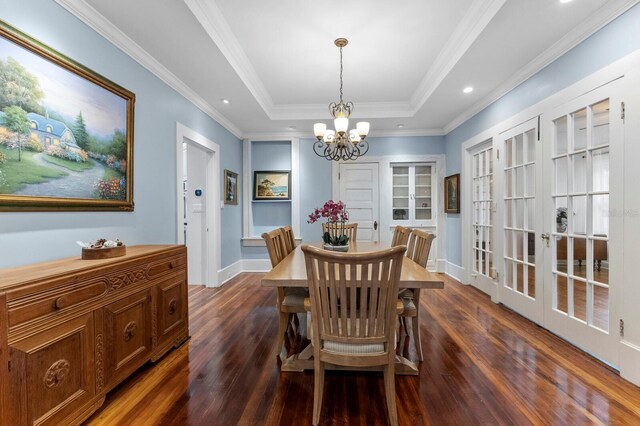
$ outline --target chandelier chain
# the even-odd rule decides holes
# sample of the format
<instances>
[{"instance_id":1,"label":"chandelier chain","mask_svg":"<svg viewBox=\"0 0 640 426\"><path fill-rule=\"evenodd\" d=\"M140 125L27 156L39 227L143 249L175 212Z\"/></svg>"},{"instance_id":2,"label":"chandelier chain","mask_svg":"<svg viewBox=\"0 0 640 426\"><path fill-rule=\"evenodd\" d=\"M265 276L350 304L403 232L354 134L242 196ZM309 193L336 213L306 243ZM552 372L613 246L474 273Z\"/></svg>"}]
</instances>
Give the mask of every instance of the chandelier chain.
<instances>
[{"instance_id":1,"label":"chandelier chain","mask_svg":"<svg viewBox=\"0 0 640 426\"><path fill-rule=\"evenodd\" d=\"M343 51L342 53L343 49L344 48L340 47L340 104L344 103L343 102Z\"/></svg>"}]
</instances>

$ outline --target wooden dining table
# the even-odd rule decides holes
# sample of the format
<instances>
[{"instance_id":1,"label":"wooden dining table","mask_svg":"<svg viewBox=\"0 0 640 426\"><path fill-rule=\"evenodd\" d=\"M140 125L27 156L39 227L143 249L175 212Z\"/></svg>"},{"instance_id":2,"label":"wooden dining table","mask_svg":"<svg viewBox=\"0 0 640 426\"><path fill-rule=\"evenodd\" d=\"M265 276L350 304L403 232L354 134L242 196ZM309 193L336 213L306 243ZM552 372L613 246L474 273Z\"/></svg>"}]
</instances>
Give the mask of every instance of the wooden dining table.
<instances>
[{"instance_id":1,"label":"wooden dining table","mask_svg":"<svg viewBox=\"0 0 640 426\"><path fill-rule=\"evenodd\" d=\"M305 260L300 245L262 278L261 285L265 287L308 287ZM427 270L408 258L404 256L400 280L399 288L418 289L444 289L444 282L438 275ZM282 361L281 371L299 371L313 369L313 347L309 344L299 352L289 356L283 355L287 350L283 350L281 356ZM388 245L378 242L351 242L349 249L350 253L372 252L388 248ZM407 358L397 354L395 367L396 374L417 375L418 369L415 363ZM323 243L310 243L310 245L321 247Z\"/></svg>"}]
</instances>

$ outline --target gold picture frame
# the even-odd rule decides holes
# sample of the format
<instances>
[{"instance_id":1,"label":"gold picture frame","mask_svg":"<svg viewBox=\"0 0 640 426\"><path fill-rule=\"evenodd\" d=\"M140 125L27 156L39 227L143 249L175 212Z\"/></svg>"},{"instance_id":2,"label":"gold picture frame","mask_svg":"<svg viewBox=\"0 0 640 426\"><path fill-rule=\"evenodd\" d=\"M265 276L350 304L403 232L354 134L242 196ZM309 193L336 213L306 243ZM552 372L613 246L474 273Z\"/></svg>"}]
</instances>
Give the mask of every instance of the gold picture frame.
<instances>
[{"instance_id":1,"label":"gold picture frame","mask_svg":"<svg viewBox=\"0 0 640 426\"><path fill-rule=\"evenodd\" d=\"M452 213L456 214L460 213L460 187L459 182L460 178L460 174L456 174L449 176L445 177L444 182L444 199L445 213Z\"/></svg>"},{"instance_id":2,"label":"gold picture frame","mask_svg":"<svg viewBox=\"0 0 640 426\"><path fill-rule=\"evenodd\" d=\"M224 204L233 205L238 205L238 188L239 184L238 173L233 172L229 170L225 169L224 172L224 185L223 189L224 197Z\"/></svg>"},{"instance_id":3,"label":"gold picture frame","mask_svg":"<svg viewBox=\"0 0 640 426\"><path fill-rule=\"evenodd\" d=\"M287 201L291 200L291 175L289 170L274 170L272 171L254 171L254 187L253 200L258 201L262 200L267 201Z\"/></svg>"},{"instance_id":4,"label":"gold picture frame","mask_svg":"<svg viewBox=\"0 0 640 426\"><path fill-rule=\"evenodd\" d=\"M0 19L0 71L10 70L16 78L0 84L0 211L97 211L106 210L133 211L133 136L135 95L131 92L8 24ZM16 88L16 82L21 83L22 97L10 96Z\"/></svg>"}]
</instances>

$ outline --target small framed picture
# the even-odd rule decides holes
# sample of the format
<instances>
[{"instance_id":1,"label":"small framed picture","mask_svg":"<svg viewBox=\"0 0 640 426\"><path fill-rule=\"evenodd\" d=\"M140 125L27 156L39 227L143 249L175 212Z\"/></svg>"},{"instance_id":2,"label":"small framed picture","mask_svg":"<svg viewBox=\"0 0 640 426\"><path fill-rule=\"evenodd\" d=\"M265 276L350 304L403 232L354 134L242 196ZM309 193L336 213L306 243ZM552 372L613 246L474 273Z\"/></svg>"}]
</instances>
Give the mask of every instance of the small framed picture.
<instances>
[{"instance_id":1,"label":"small framed picture","mask_svg":"<svg viewBox=\"0 0 640 426\"><path fill-rule=\"evenodd\" d=\"M444 195L445 213L460 213L460 189L459 184L460 174L455 174L450 176L445 177L444 182Z\"/></svg>"},{"instance_id":2,"label":"small framed picture","mask_svg":"<svg viewBox=\"0 0 640 426\"><path fill-rule=\"evenodd\" d=\"M290 171L254 171L254 187L253 200L290 200L291 198L290 190L291 184L291 180Z\"/></svg>"},{"instance_id":3,"label":"small framed picture","mask_svg":"<svg viewBox=\"0 0 640 426\"><path fill-rule=\"evenodd\" d=\"M238 205L238 173L233 172L229 170L225 169L224 172L224 204L234 205Z\"/></svg>"}]
</instances>

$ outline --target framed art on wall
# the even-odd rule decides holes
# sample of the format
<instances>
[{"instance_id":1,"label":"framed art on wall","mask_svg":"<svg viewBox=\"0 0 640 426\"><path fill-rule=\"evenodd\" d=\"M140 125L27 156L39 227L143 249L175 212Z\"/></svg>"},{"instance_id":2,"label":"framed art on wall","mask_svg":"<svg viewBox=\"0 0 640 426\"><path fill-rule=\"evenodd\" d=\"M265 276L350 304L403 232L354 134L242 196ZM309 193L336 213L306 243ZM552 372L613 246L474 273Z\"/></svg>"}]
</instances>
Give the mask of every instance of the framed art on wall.
<instances>
[{"instance_id":1,"label":"framed art on wall","mask_svg":"<svg viewBox=\"0 0 640 426\"><path fill-rule=\"evenodd\" d=\"M0 129L0 211L33 210L133 210L133 146L134 94L0 20Z\"/></svg>"},{"instance_id":2,"label":"framed art on wall","mask_svg":"<svg viewBox=\"0 0 640 426\"><path fill-rule=\"evenodd\" d=\"M445 213L460 213L460 191L459 184L460 174L455 174L450 176L445 177L444 182L444 195Z\"/></svg>"},{"instance_id":3,"label":"framed art on wall","mask_svg":"<svg viewBox=\"0 0 640 426\"><path fill-rule=\"evenodd\" d=\"M290 171L254 171L254 189L253 200L290 200L291 193L290 195L291 180Z\"/></svg>"},{"instance_id":4,"label":"framed art on wall","mask_svg":"<svg viewBox=\"0 0 640 426\"><path fill-rule=\"evenodd\" d=\"M233 172L226 169L224 171L224 204L234 205L238 205L238 173Z\"/></svg>"}]
</instances>

